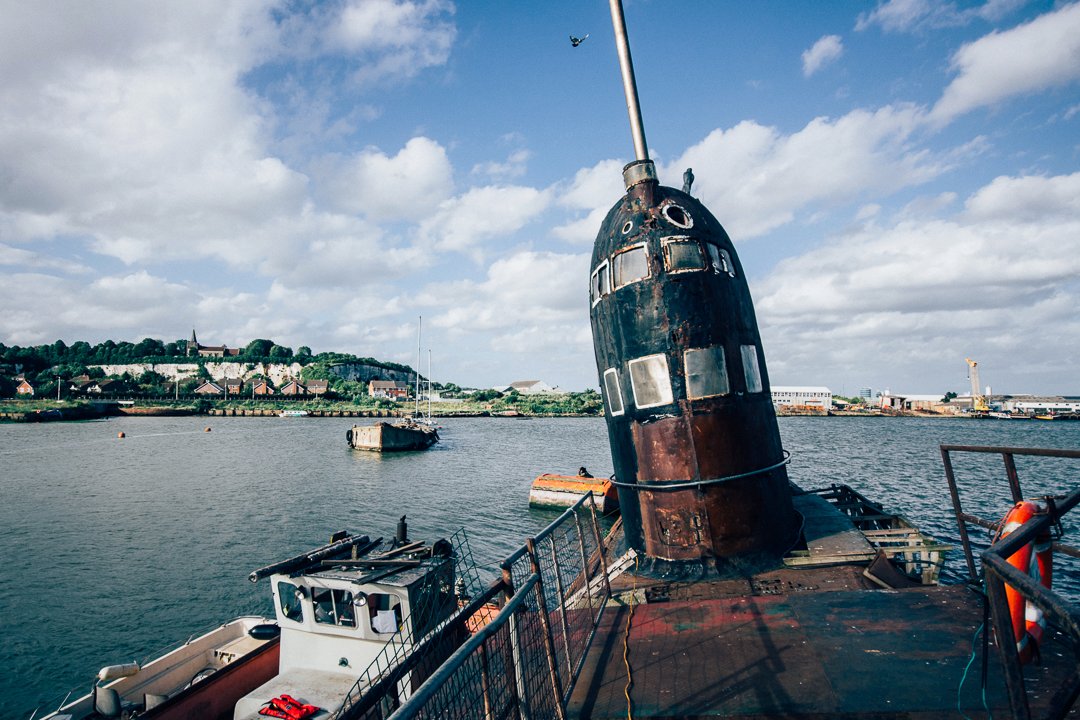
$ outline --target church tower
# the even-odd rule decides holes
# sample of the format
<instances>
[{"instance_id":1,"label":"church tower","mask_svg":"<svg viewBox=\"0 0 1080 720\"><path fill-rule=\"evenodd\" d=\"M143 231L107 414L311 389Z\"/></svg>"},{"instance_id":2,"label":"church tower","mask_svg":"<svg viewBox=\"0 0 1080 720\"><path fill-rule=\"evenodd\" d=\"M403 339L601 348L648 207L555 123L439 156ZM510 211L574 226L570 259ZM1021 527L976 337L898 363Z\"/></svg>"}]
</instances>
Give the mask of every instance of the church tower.
<instances>
[{"instance_id":1,"label":"church tower","mask_svg":"<svg viewBox=\"0 0 1080 720\"><path fill-rule=\"evenodd\" d=\"M199 347L196 336L195 329L192 330L191 339L187 343L186 351L186 355L191 356L197 356Z\"/></svg>"}]
</instances>

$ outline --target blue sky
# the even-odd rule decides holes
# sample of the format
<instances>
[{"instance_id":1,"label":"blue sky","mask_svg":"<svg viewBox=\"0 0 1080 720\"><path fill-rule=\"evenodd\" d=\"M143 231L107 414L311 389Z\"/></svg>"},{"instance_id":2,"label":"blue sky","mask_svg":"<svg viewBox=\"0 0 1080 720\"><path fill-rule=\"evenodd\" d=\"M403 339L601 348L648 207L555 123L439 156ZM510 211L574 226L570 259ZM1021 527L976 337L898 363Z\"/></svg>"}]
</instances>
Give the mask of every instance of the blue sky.
<instances>
[{"instance_id":1,"label":"blue sky","mask_svg":"<svg viewBox=\"0 0 1080 720\"><path fill-rule=\"evenodd\" d=\"M601 218L622 194L620 168L634 157L606 1L544 3L357 0L334 2L3 2L0 7L0 337L4 344L186 338L194 327L203 343L242 346L254 338L413 363L419 315L436 380L481 387L530 378L575 390L598 386L588 322L588 261ZM773 385L827 385L836 393L854 394L862 386L923 394L968 389L965 356L979 360L981 379L997 392L1080 393L1074 366L1080 347L1080 3L903 1L827 3L626 0L625 7L649 148L665 184L679 186L683 168L694 167L695 191L731 234L749 278ZM569 34L589 38L573 49Z\"/></svg>"}]
</instances>

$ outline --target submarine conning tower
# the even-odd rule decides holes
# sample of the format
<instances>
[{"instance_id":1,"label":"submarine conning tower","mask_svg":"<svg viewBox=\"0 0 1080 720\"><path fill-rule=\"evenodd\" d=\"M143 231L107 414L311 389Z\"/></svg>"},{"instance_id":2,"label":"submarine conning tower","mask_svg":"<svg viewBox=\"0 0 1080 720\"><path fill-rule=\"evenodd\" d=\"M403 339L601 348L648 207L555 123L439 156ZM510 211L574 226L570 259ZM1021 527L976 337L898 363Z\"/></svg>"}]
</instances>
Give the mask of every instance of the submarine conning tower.
<instances>
[{"instance_id":1,"label":"submarine conning tower","mask_svg":"<svg viewBox=\"0 0 1080 720\"><path fill-rule=\"evenodd\" d=\"M748 285L731 240L713 215L687 192L659 185L652 161L639 159L623 169L628 193L608 212L594 244L590 280L591 324L623 522L628 544L644 556L643 569L663 573L708 574L727 565L774 563L795 543L799 532L756 319Z\"/></svg>"},{"instance_id":2,"label":"submarine conning tower","mask_svg":"<svg viewBox=\"0 0 1080 720\"><path fill-rule=\"evenodd\" d=\"M659 185L654 163L649 159L621 0L609 0L636 157L622 172L627 194L608 212L595 242L590 271L591 326L625 535L629 546L642 555L641 571L685 578L749 571L775 564L799 539L801 522L794 508L755 314L746 279L729 236L713 215L690 194L694 175L687 169L682 191Z\"/></svg>"}]
</instances>

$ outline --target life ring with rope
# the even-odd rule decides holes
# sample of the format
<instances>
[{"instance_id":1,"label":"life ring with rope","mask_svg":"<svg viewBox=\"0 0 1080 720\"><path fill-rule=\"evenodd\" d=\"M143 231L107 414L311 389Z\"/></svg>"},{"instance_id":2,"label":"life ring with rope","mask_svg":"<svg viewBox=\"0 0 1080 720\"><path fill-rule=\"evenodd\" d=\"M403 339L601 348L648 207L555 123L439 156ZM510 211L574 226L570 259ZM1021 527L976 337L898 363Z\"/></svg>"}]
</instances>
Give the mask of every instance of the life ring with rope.
<instances>
[{"instance_id":1,"label":"life ring with rope","mask_svg":"<svg viewBox=\"0 0 1080 720\"><path fill-rule=\"evenodd\" d=\"M1046 627L1046 620L1043 612L1033 603L1025 599L1019 591L1006 583L1005 587L1016 648L1023 665L1039 658L1039 649ZM1008 563L1049 589L1052 584L1052 536L1047 532L1036 537L1034 541L1023 546L1007 559ZM1045 514L1047 510L1033 501L1025 500L1015 504L1001 522L995 542L1008 536L1038 514Z\"/></svg>"}]
</instances>

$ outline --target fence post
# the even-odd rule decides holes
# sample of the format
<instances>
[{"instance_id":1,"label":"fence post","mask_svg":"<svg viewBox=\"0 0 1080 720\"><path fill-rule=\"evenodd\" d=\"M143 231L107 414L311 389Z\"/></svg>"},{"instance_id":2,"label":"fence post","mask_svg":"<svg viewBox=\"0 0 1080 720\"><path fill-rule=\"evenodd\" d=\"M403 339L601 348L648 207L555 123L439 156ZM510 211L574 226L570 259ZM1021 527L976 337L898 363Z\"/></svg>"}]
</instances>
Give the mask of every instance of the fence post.
<instances>
[{"instance_id":1,"label":"fence post","mask_svg":"<svg viewBox=\"0 0 1080 720\"><path fill-rule=\"evenodd\" d=\"M574 516L577 531L581 562L581 575L583 579L586 596L591 615L595 609L593 603L591 588L591 578L585 544L585 535L579 515L575 511ZM590 505L592 501L590 496Z\"/></svg>"},{"instance_id":2,"label":"fence post","mask_svg":"<svg viewBox=\"0 0 1080 720\"><path fill-rule=\"evenodd\" d=\"M976 567L971 544L967 529L967 522L963 517L963 511L953 469L949 450L944 446L940 446L940 450L947 481L953 505L966 562L969 572L970 581L976 584L980 583L979 575Z\"/></svg>"},{"instance_id":3,"label":"fence post","mask_svg":"<svg viewBox=\"0 0 1080 720\"><path fill-rule=\"evenodd\" d=\"M1003 452L1002 455L1013 500L1014 503L1021 502L1023 498L1017 471L1016 469L1014 455L1008 452Z\"/></svg>"},{"instance_id":4,"label":"fence post","mask_svg":"<svg viewBox=\"0 0 1080 720\"><path fill-rule=\"evenodd\" d=\"M536 543L534 538L529 538L526 545L533 573L537 576L538 581L536 585L538 612L542 630L544 644L554 697L554 702L557 720L565 720L565 709L563 703L562 689L557 667L557 662L552 633L546 603L543 578L540 569L539 559L536 550Z\"/></svg>"},{"instance_id":5,"label":"fence post","mask_svg":"<svg viewBox=\"0 0 1080 720\"><path fill-rule=\"evenodd\" d=\"M611 596L611 592L603 540L600 534L598 521L596 515L595 504L590 504L593 531L597 547L605 592L604 597L605 603Z\"/></svg>"},{"instance_id":6,"label":"fence post","mask_svg":"<svg viewBox=\"0 0 1080 720\"><path fill-rule=\"evenodd\" d=\"M983 562L984 580L991 609L991 618L1010 705L1014 720L1030 720L1030 710L1028 705L1022 672L1012 627L1004 581L994 568Z\"/></svg>"},{"instance_id":7,"label":"fence post","mask_svg":"<svg viewBox=\"0 0 1080 720\"><path fill-rule=\"evenodd\" d=\"M520 720L531 720L526 700L527 696L524 673L524 664L522 656L520 632L516 615L511 615L508 620L508 629L510 637L510 657L508 662L514 681L508 686L512 695L511 702L512 706L516 706ZM504 606L509 603L515 592L511 565L505 563L502 567L502 576L504 591Z\"/></svg>"},{"instance_id":8,"label":"fence post","mask_svg":"<svg viewBox=\"0 0 1080 720\"><path fill-rule=\"evenodd\" d=\"M557 596L559 600L559 607L564 643L564 652L567 664L567 676L568 682L572 681L573 671L573 663L570 648L570 630L566 610L566 598L561 577L561 570L555 544L555 536L551 535L551 553L553 564Z\"/></svg>"}]
</instances>

